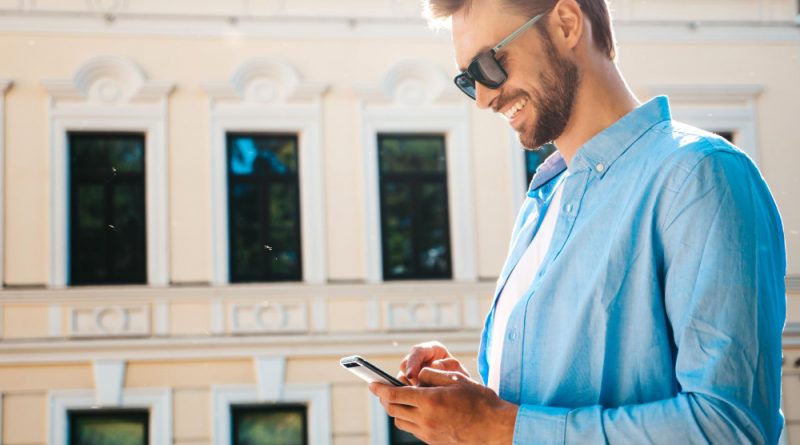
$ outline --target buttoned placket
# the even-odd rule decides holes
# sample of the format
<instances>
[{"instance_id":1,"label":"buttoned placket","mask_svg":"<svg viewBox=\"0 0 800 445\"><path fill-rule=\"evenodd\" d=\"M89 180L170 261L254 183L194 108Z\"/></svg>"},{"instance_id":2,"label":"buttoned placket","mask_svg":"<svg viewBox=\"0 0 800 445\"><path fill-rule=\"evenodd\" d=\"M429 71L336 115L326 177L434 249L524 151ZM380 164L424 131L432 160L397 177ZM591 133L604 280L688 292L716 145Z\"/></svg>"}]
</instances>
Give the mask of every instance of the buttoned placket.
<instances>
[{"instance_id":1,"label":"buttoned placket","mask_svg":"<svg viewBox=\"0 0 800 445\"><path fill-rule=\"evenodd\" d=\"M550 247L534 279L522 300L515 307L509 317L501 362L500 394L501 398L519 404L523 382L523 370L521 364L527 361L529 357L523 357L525 336L525 322L528 308L535 295L542 277L546 274L550 264L557 258L564 246L574 226L583 197L586 192L588 183L592 174L591 170L586 169L569 174L563 185L564 189L562 193L562 203ZM537 351L528 351L534 353Z\"/></svg>"}]
</instances>

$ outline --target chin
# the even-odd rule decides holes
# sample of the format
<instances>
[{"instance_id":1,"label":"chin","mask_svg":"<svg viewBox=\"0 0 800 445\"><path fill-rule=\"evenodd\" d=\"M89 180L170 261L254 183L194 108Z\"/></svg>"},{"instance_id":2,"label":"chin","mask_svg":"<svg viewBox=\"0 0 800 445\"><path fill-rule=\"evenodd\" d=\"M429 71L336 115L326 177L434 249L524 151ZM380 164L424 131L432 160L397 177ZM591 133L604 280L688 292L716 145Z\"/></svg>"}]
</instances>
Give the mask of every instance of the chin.
<instances>
[{"instance_id":1,"label":"chin","mask_svg":"<svg viewBox=\"0 0 800 445\"><path fill-rule=\"evenodd\" d=\"M536 139L537 130L535 126L532 128L526 126L517 131L517 137L520 143L525 149L530 150L537 151L541 149L548 141L540 141Z\"/></svg>"}]
</instances>

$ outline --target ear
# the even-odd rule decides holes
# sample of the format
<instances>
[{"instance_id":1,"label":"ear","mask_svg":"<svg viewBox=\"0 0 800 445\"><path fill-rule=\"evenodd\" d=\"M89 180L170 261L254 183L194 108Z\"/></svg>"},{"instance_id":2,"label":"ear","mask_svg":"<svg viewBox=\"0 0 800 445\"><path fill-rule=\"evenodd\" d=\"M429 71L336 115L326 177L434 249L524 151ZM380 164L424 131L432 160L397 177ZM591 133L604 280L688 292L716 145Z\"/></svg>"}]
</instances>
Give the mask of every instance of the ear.
<instances>
[{"instance_id":1,"label":"ear","mask_svg":"<svg viewBox=\"0 0 800 445\"><path fill-rule=\"evenodd\" d=\"M560 0L556 5L552 11L553 39L561 46L569 50L575 49L578 45L585 31L585 24L583 11L576 0Z\"/></svg>"}]
</instances>

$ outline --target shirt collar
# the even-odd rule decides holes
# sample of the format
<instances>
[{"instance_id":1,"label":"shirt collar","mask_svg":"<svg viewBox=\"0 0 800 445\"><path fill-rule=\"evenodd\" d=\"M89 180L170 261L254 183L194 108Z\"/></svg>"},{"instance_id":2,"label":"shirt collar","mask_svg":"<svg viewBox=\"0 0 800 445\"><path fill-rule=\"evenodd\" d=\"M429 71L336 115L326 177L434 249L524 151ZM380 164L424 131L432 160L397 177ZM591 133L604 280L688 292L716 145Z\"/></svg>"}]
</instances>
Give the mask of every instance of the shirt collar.
<instances>
[{"instance_id":1,"label":"shirt collar","mask_svg":"<svg viewBox=\"0 0 800 445\"><path fill-rule=\"evenodd\" d=\"M590 169L602 176L615 161L637 140L648 130L659 123L671 119L671 114L668 100L666 96L657 96L646 103L633 110L613 124L596 135L584 144L578 151L568 167L571 173L581 170Z\"/></svg>"},{"instance_id":2,"label":"shirt collar","mask_svg":"<svg viewBox=\"0 0 800 445\"><path fill-rule=\"evenodd\" d=\"M529 197L536 190L556 177L567 168L566 162L557 149L543 161L537 168L529 186L528 193Z\"/></svg>"}]
</instances>

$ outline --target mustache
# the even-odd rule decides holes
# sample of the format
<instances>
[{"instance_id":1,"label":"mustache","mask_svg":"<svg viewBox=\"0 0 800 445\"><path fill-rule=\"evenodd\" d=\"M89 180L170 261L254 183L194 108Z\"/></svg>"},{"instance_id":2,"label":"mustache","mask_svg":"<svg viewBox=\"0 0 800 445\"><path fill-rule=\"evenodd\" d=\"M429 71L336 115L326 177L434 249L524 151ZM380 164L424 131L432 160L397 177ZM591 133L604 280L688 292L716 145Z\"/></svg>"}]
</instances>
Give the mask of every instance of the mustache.
<instances>
[{"instance_id":1,"label":"mustache","mask_svg":"<svg viewBox=\"0 0 800 445\"><path fill-rule=\"evenodd\" d=\"M501 95L497 98L496 103L492 106L492 110L496 113L498 113L509 105L518 102L520 99L527 98L530 103L531 99L527 93L517 90L508 93L505 97Z\"/></svg>"}]
</instances>

